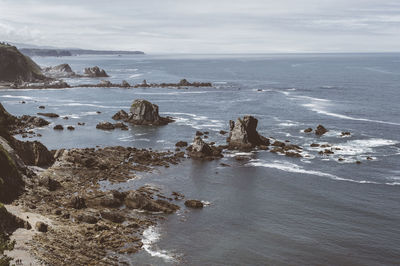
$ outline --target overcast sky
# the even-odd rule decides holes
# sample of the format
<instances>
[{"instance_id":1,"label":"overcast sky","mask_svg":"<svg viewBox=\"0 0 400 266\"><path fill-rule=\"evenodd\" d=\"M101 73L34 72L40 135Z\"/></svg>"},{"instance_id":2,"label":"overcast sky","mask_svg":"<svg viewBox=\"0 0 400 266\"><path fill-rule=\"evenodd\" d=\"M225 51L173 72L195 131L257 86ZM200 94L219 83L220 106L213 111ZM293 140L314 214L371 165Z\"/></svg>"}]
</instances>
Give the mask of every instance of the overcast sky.
<instances>
[{"instance_id":1,"label":"overcast sky","mask_svg":"<svg viewBox=\"0 0 400 266\"><path fill-rule=\"evenodd\" d=\"M0 40L15 42L62 47L74 47L96 49L142 50L148 53L234 53L287 52L345 52L400 51L400 0L229 0L145 0L141 1L131 0L62 0L0 0Z\"/></svg>"}]
</instances>

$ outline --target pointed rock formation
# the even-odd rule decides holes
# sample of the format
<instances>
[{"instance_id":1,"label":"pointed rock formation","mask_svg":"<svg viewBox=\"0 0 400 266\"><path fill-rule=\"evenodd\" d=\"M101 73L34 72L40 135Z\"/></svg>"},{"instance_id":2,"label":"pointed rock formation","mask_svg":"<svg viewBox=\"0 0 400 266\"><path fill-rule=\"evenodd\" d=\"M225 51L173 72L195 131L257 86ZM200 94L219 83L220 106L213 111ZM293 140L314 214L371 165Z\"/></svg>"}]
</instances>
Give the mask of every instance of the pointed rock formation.
<instances>
[{"instance_id":1,"label":"pointed rock formation","mask_svg":"<svg viewBox=\"0 0 400 266\"><path fill-rule=\"evenodd\" d=\"M269 146L270 142L269 139L259 135L256 129L257 128L258 120L251 116L244 116L243 119L238 118L236 122L230 121L230 135L228 139L230 149L248 150L255 147L263 145L264 146Z\"/></svg>"}]
</instances>

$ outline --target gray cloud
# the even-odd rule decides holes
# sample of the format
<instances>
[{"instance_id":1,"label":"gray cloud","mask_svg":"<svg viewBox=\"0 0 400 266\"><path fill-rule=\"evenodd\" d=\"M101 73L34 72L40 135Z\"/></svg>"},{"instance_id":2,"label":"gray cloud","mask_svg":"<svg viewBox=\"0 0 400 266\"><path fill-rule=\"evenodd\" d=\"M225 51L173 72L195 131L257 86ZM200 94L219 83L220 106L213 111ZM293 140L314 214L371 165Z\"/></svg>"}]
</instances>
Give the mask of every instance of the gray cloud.
<instances>
[{"instance_id":1,"label":"gray cloud","mask_svg":"<svg viewBox=\"0 0 400 266\"><path fill-rule=\"evenodd\" d=\"M32 44L101 49L125 49L142 50L148 52L178 53L183 52L203 53L270 52L296 52L399 51L400 35L400 3L396 0L282 0L278 1L264 0L229 1L225 0L178 0L116 1L94 0L82 1L72 0L68 1L32 0L0 0L0 39L15 42L27 42Z\"/></svg>"}]
</instances>

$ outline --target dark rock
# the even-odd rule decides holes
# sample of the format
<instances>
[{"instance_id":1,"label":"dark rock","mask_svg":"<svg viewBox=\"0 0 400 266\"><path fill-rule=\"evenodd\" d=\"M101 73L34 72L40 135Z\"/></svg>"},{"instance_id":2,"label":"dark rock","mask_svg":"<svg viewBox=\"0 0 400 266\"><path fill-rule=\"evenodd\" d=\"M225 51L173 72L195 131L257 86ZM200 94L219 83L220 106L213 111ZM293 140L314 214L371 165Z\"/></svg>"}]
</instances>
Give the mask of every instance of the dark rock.
<instances>
[{"instance_id":1,"label":"dark rock","mask_svg":"<svg viewBox=\"0 0 400 266\"><path fill-rule=\"evenodd\" d=\"M220 129L219 134L224 135L228 133L229 132L223 131L225 130L221 130Z\"/></svg>"},{"instance_id":2,"label":"dark rock","mask_svg":"<svg viewBox=\"0 0 400 266\"><path fill-rule=\"evenodd\" d=\"M178 147L184 147L188 146L188 143L184 141L180 141L176 143L175 146Z\"/></svg>"},{"instance_id":3,"label":"dark rock","mask_svg":"<svg viewBox=\"0 0 400 266\"><path fill-rule=\"evenodd\" d=\"M111 130L115 129L115 127L112 123L108 122L100 122L100 123L96 125L97 130L98 129L107 130Z\"/></svg>"},{"instance_id":4,"label":"dark rock","mask_svg":"<svg viewBox=\"0 0 400 266\"><path fill-rule=\"evenodd\" d=\"M61 184L57 181L51 178L46 176L47 177L42 177L39 181L39 183L40 185L45 187L50 191L54 191L61 187Z\"/></svg>"},{"instance_id":5,"label":"dark rock","mask_svg":"<svg viewBox=\"0 0 400 266\"><path fill-rule=\"evenodd\" d=\"M76 209L82 209L86 208L86 206L85 199L81 197L77 196L75 196L70 199L72 200L70 200L68 205L73 208Z\"/></svg>"},{"instance_id":6,"label":"dark rock","mask_svg":"<svg viewBox=\"0 0 400 266\"><path fill-rule=\"evenodd\" d=\"M63 130L64 129L62 125L56 125L56 127L55 125L53 129L56 130Z\"/></svg>"},{"instance_id":7,"label":"dark rock","mask_svg":"<svg viewBox=\"0 0 400 266\"><path fill-rule=\"evenodd\" d=\"M124 121L128 119L129 117L128 113L127 113L123 110L121 110L119 111L111 117L113 118L111 119L118 120L124 120Z\"/></svg>"},{"instance_id":8,"label":"dark rock","mask_svg":"<svg viewBox=\"0 0 400 266\"><path fill-rule=\"evenodd\" d=\"M203 208L204 204L201 201L197 200L189 200L185 201L185 206L191 208Z\"/></svg>"},{"instance_id":9,"label":"dark rock","mask_svg":"<svg viewBox=\"0 0 400 266\"><path fill-rule=\"evenodd\" d=\"M31 142L26 142L15 140L12 143L12 144L19 157L23 160L24 163L28 165L43 166L48 166L54 163L54 158L51 152L41 143L37 141Z\"/></svg>"},{"instance_id":10,"label":"dark rock","mask_svg":"<svg viewBox=\"0 0 400 266\"><path fill-rule=\"evenodd\" d=\"M147 101L142 99L138 99L140 100L135 100L131 106L130 111L131 112L128 121L133 124L138 125L165 125L174 121L168 117L159 117L159 110L158 106Z\"/></svg>"},{"instance_id":11,"label":"dark rock","mask_svg":"<svg viewBox=\"0 0 400 266\"><path fill-rule=\"evenodd\" d=\"M280 141L273 141L275 142L270 145L280 147L285 147L286 144Z\"/></svg>"},{"instance_id":12,"label":"dark rock","mask_svg":"<svg viewBox=\"0 0 400 266\"><path fill-rule=\"evenodd\" d=\"M312 128L308 128L303 131L306 133L310 133L314 130Z\"/></svg>"},{"instance_id":13,"label":"dark rock","mask_svg":"<svg viewBox=\"0 0 400 266\"><path fill-rule=\"evenodd\" d=\"M129 129L128 126L121 122L117 122L119 123L115 123L114 126L116 128L118 128L122 130L127 130Z\"/></svg>"},{"instance_id":14,"label":"dark rock","mask_svg":"<svg viewBox=\"0 0 400 266\"><path fill-rule=\"evenodd\" d=\"M203 136L204 134L204 133L200 131L196 131L196 136Z\"/></svg>"},{"instance_id":15,"label":"dark rock","mask_svg":"<svg viewBox=\"0 0 400 266\"><path fill-rule=\"evenodd\" d=\"M67 129L73 131L71 130L75 130L75 127L71 126L68 126Z\"/></svg>"},{"instance_id":16,"label":"dark rock","mask_svg":"<svg viewBox=\"0 0 400 266\"><path fill-rule=\"evenodd\" d=\"M349 132L341 132L341 136L343 137L345 136L349 136L352 134Z\"/></svg>"},{"instance_id":17,"label":"dark rock","mask_svg":"<svg viewBox=\"0 0 400 266\"><path fill-rule=\"evenodd\" d=\"M52 113L37 113L37 115L39 115L51 118L58 118L59 116L58 114Z\"/></svg>"},{"instance_id":18,"label":"dark rock","mask_svg":"<svg viewBox=\"0 0 400 266\"><path fill-rule=\"evenodd\" d=\"M299 153L295 152L285 152L285 155L289 157L301 158L303 156Z\"/></svg>"},{"instance_id":19,"label":"dark rock","mask_svg":"<svg viewBox=\"0 0 400 266\"><path fill-rule=\"evenodd\" d=\"M315 131L315 134L319 136L320 136L326 133L327 132L329 131L324 127L322 125L318 125Z\"/></svg>"},{"instance_id":20,"label":"dark rock","mask_svg":"<svg viewBox=\"0 0 400 266\"><path fill-rule=\"evenodd\" d=\"M82 213L84 214L79 214L76 218L78 221L90 224L96 224L99 220L99 219L95 214L89 213Z\"/></svg>"},{"instance_id":21,"label":"dark rock","mask_svg":"<svg viewBox=\"0 0 400 266\"><path fill-rule=\"evenodd\" d=\"M102 218L113 222L116 223L123 223L125 220L125 218L120 212L116 211L102 210L101 213Z\"/></svg>"},{"instance_id":22,"label":"dark rock","mask_svg":"<svg viewBox=\"0 0 400 266\"><path fill-rule=\"evenodd\" d=\"M309 147L319 147L320 145L321 144L313 143L309 145L311 146Z\"/></svg>"},{"instance_id":23,"label":"dark rock","mask_svg":"<svg viewBox=\"0 0 400 266\"><path fill-rule=\"evenodd\" d=\"M169 203L164 201L159 201L161 200L155 201L153 200L143 193L141 193L137 191L132 191L126 196L125 200L125 204L128 208L133 209L140 209L149 211L154 212L158 212L171 213L177 210L178 206Z\"/></svg>"},{"instance_id":24,"label":"dark rock","mask_svg":"<svg viewBox=\"0 0 400 266\"><path fill-rule=\"evenodd\" d=\"M45 106L40 106L37 108L41 109L45 109Z\"/></svg>"},{"instance_id":25,"label":"dark rock","mask_svg":"<svg viewBox=\"0 0 400 266\"><path fill-rule=\"evenodd\" d=\"M230 126L231 130L230 135L228 139L229 144L229 148L232 149L247 150L261 145L268 146L270 145L269 139L259 135L256 129L257 128L258 120L251 116L244 116L243 119L238 118L237 122L230 121Z\"/></svg>"},{"instance_id":26,"label":"dark rock","mask_svg":"<svg viewBox=\"0 0 400 266\"><path fill-rule=\"evenodd\" d=\"M36 230L40 232L44 232L44 233L48 231L48 225L43 222L39 222L41 221L37 222L36 221L35 228Z\"/></svg>"}]
</instances>

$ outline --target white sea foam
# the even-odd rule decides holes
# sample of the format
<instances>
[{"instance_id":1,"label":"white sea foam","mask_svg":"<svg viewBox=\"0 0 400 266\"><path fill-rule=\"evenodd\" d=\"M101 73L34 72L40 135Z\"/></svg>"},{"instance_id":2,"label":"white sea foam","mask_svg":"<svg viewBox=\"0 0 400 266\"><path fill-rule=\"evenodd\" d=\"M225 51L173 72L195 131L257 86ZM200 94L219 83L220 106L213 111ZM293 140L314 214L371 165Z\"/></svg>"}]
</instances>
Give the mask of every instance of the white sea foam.
<instances>
[{"instance_id":1,"label":"white sea foam","mask_svg":"<svg viewBox=\"0 0 400 266\"><path fill-rule=\"evenodd\" d=\"M5 98L11 98L20 99L29 100L33 100L34 98L27 96L10 95L3 95L0 97Z\"/></svg>"},{"instance_id":2,"label":"white sea foam","mask_svg":"<svg viewBox=\"0 0 400 266\"><path fill-rule=\"evenodd\" d=\"M314 103L310 103L301 105L309 109L320 114L324 114L325 115L343 119L350 120L361 121L378 123L382 124L386 124L400 126L400 123L391 122L385 121L377 120L362 118L358 118L340 114L335 113L327 111L324 107L323 105Z\"/></svg>"},{"instance_id":3,"label":"white sea foam","mask_svg":"<svg viewBox=\"0 0 400 266\"><path fill-rule=\"evenodd\" d=\"M334 154L341 155L359 155L372 153L374 152L373 148L381 147L386 146L391 146L399 143L398 142L393 140L392 140L376 138L371 138L373 139L357 140L352 140L345 142L347 143L339 144L338 144L334 146L340 148L340 150L336 150Z\"/></svg>"},{"instance_id":4,"label":"white sea foam","mask_svg":"<svg viewBox=\"0 0 400 266\"><path fill-rule=\"evenodd\" d=\"M161 236L161 235L158 228L154 226L150 226L150 227L146 229L143 233L143 237L142 241L143 245L143 249L147 252L153 257L158 257L168 262L170 262L175 260L172 254L169 252L165 250L157 249L159 248L154 247L156 242L158 242Z\"/></svg>"},{"instance_id":5,"label":"white sea foam","mask_svg":"<svg viewBox=\"0 0 400 266\"><path fill-rule=\"evenodd\" d=\"M293 163L282 161L278 161L276 160L272 162L260 161L262 160L254 159L256 160L251 160L248 164L248 165L253 166L270 168L277 169L282 171L294 173L298 173L312 175L324 177L327 177L333 180L344 181L362 184L382 184L377 182L364 180L356 180L345 178L340 177L332 174L314 170L309 170L305 169L298 165Z\"/></svg>"},{"instance_id":6,"label":"white sea foam","mask_svg":"<svg viewBox=\"0 0 400 266\"><path fill-rule=\"evenodd\" d=\"M137 78L143 76L143 74L141 74L137 73L139 74L134 74L129 76L129 78Z\"/></svg>"}]
</instances>

